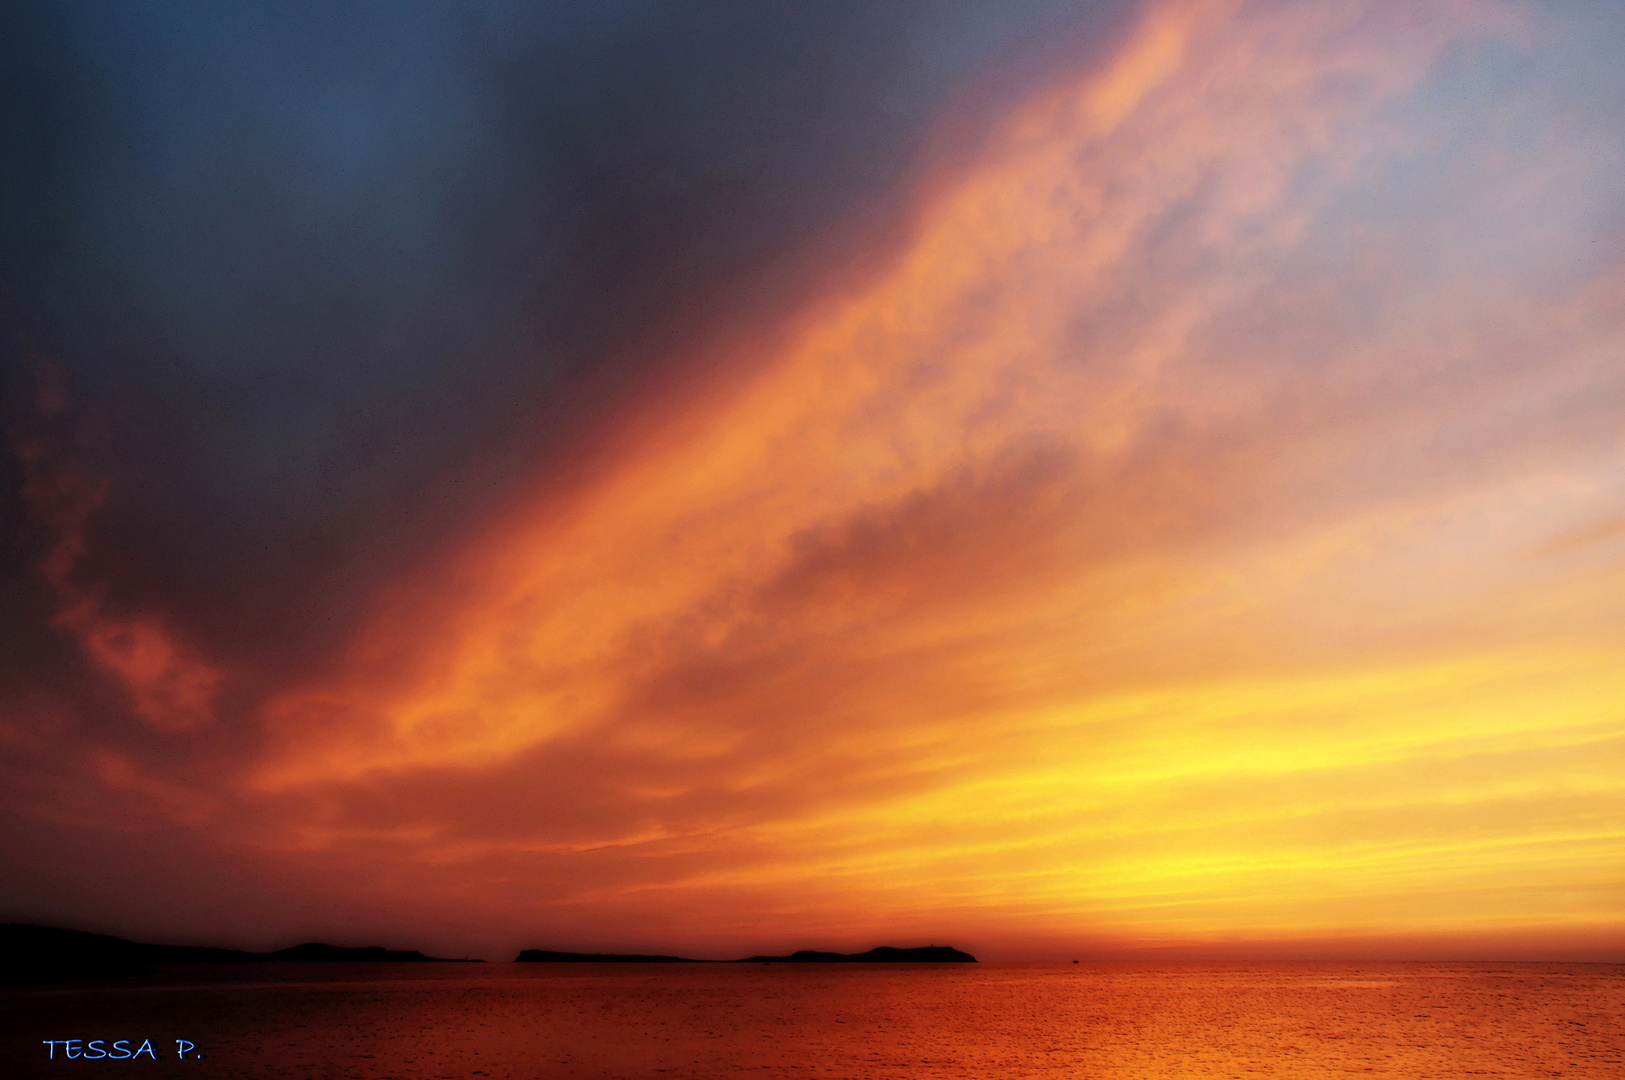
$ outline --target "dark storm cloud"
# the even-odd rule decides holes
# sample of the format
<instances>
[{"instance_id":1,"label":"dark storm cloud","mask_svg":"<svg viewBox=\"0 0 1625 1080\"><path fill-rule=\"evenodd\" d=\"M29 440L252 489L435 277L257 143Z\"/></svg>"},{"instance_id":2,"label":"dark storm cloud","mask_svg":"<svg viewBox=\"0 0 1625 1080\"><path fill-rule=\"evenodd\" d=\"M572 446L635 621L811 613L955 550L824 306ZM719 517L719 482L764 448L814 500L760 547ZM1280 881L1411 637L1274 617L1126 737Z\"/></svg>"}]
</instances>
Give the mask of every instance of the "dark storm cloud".
<instances>
[{"instance_id":1,"label":"dark storm cloud","mask_svg":"<svg viewBox=\"0 0 1625 1080\"><path fill-rule=\"evenodd\" d=\"M670 340L732 305L767 302L790 286L786 255L870 226L887 210L928 122L967 80L1101 20L1070 3L704 3L37 4L17 16L6 36L0 267L7 298L7 418L40 444L34 483L90 474L105 481L75 573L105 589L110 610L157 612L208 645L210 655L273 679L331 647L370 588L461 528L581 436L606 397ZM13 461L7 521L14 624L42 628L48 603L25 584L55 525L18 497L24 482ZM38 369L54 363L73 405L43 420L33 402Z\"/></svg>"}]
</instances>

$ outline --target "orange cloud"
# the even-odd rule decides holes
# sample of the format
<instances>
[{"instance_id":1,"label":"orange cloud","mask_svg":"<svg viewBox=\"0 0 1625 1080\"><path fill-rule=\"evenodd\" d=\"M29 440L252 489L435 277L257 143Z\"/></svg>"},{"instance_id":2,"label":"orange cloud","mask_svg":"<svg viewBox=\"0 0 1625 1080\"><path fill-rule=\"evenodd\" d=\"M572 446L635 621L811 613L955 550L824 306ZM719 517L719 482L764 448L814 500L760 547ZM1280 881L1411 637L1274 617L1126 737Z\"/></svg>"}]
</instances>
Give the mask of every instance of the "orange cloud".
<instances>
[{"instance_id":1,"label":"orange cloud","mask_svg":"<svg viewBox=\"0 0 1625 1080\"><path fill-rule=\"evenodd\" d=\"M38 431L22 436L15 447L24 469L23 498L52 537L39 571L56 596L57 609L52 623L78 640L88 657L124 691L135 715L160 730L184 733L207 725L213 720L214 699L222 680L222 673L199 658L157 615L109 614L100 584L85 579L80 566L87 549L85 526L106 496L106 483L92 476L55 441ZM71 407L64 387L48 362L39 360L36 412L47 420L65 416Z\"/></svg>"},{"instance_id":2,"label":"orange cloud","mask_svg":"<svg viewBox=\"0 0 1625 1080\"><path fill-rule=\"evenodd\" d=\"M1489 37L1522 41L1510 9L1491 4L1261 3L1159 3L1110 65L1040 94L995 131L980 159L915 210L910 242L884 274L848 292L815 298L761 354L730 358L738 379L637 411L590 479L564 497L553 491L392 595L335 670L268 703L271 746L253 781L271 816L253 842L294 859L335 855L425 907L584 929L587 910L699 940L814 932L843 939L892 928L1159 942L1551 929L1618 936L1625 822L1618 529L1625 447L1617 421L1620 272L1546 274L1572 250L1587 149L1540 155L1498 143L1473 160L1439 151L1442 118L1425 93ZM153 624L94 617L79 630L97 659L169 721L206 712L216 677Z\"/></svg>"}]
</instances>

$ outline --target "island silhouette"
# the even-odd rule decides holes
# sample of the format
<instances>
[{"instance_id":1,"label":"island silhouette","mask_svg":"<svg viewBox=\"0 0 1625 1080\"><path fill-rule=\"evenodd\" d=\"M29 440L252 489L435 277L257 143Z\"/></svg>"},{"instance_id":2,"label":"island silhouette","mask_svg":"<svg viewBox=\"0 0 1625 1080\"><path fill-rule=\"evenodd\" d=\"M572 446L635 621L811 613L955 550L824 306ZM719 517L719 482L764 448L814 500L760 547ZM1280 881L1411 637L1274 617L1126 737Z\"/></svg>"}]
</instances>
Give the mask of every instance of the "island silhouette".
<instances>
[{"instance_id":1,"label":"island silhouette","mask_svg":"<svg viewBox=\"0 0 1625 1080\"><path fill-rule=\"evenodd\" d=\"M418 950L388 949L380 946L348 947L312 942L270 952L257 952L219 947L141 943L106 934L20 923L0 924L0 980L8 982L149 974L157 964L195 963L340 962L438 963L481 962L428 956ZM667 955L570 952L538 949L520 951L515 963L643 963L647 964L726 963L975 963L976 957L952 947L932 945L912 948L881 946L856 955L805 949L785 956L758 955L731 961L705 961Z\"/></svg>"},{"instance_id":2,"label":"island silhouette","mask_svg":"<svg viewBox=\"0 0 1625 1080\"><path fill-rule=\"evenodd\" d=\"M972 955L951 947L931 945L913 948L882 946L857 954L802 950L786 956L759 955L732 961L704 961L687 958L660 955L581 953L531 949L521 951L514 962L591 963L796 963L906 963L977 962Z\"/></svg>"},{"instance_id":3,"label":"island silhouette","mask_svg":"<svg viewBox=\"0 0 1625 1080\"><path fill-rule=\"evenodd\" d=\"M880 946L859 954L846 954L808 950L798 951L788 956L753 956L737 962L784 963L936 963L948 962L977 963L975 956L951 947L931 945L926 947L904 948Z\"/></svg>"},{"instance_id":4,"label":"island silhouette","mask_svg":"<svg viewBox=\"0 0 1625 1080\"><path fill-rule=\"evenodd\" d=\"M188 963L334 962L409 962L432 963L483 962L430 957L417 950L392 950L377 946L350 948L321 943L307 943L267 953L212 947L140 943L109 935L27 924L0 924L0 974L6 981L144 974L153 964Z\"/></svg>"}]
</instances>

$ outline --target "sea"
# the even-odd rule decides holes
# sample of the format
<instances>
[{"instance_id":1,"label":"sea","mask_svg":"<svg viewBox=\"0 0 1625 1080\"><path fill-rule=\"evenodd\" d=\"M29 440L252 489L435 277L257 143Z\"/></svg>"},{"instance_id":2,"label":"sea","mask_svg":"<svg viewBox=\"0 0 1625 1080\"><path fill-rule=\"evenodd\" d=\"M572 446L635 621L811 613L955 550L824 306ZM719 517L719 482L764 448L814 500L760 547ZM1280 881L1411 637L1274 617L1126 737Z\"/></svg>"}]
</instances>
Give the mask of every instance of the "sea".
<instances>
[{"instance_id":1,"label":"sea","mask_svg":"<svg viewBox=\"0 0 1625 1080\"><path fill-rule=\"evenodd\" d=\"M597 964L259 964L171 965L145 976L0 989L0 1077L81 1076L284 1078L303 1080L484 1077L493 1080L712 1080L723 1077L1002 1080L1018 1078L1447 1078L1625 1078L1625 965L1512 963L1004 963L899 965Z\"/></svg>"}]
</instances>

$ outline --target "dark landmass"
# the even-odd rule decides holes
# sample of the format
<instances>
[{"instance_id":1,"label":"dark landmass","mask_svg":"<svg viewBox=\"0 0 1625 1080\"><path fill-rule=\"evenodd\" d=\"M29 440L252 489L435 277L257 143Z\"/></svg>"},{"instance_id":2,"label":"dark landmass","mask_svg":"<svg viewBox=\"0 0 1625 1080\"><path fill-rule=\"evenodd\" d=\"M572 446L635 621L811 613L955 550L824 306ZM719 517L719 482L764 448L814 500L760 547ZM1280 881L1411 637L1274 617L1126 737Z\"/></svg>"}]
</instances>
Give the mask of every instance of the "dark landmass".
<instances>
[{"instance_id":1,"label":"dark landmass","mask_svg":"<svg viewBox=\"0 0 1625 1080\"><path fill-rule=\"evenodd\" d=\"M882 946L859 954L845 954L804 950L785 956L756 956L735 962L744 963L905 963L977 962L974 956L953 948L933 945L919 948L898 948Z\"/></svg>"},{"instance_id":2,"label":"dark landmass","mask_svg":"<svg viewBox=\"0 0 1625 1080\"><path fill-rule=\"evenodd\" d=\"M108 935L25 924L0 924L0 982L20 982L149 974L155 964L198 963L328 962L406 962L429 963L483 962L430 957L416 950L393 950L375 946L354 948L312 942L265 953L222 948L140 943ZM934 945L920 948L879 947L857 955L804 950L785 956L752 956L733 963L905 963L976 962L972 955L952 948ZM516 956L516 962L685 964L711 962L666 955L586 953L528 949Z\"/></svg>"},{"instance_id":3,"label":"dark landmass","mask_svg":"<svg viewBox=\"0 0 1625 1080\"><path fill-rule=\"evenodd\" d=\"M976 962L975 956L949 947L933 946L904 949L882 946L857 955L803 950L787 956L755 956L733 961L719 961L735 963L905 963ZM582 953L530 949L520 952L515 962L610 963L709 963L680 957L657 955Z\"/></svg>"},{"instance_id":4,"label":"dark landmass","mask_svg":"<svg viewBox=\"0 0 1625 1080\"><path fill-rule=\"evenodd\" d=\"M701 963L706 962L679 957L659 955L613 954L591 954L529 949L519 953L515 962L590 963Z\"/></svg>"},{"instance_id":5,"label":"dark landmass","mask_svg":"<svg viewBox=\"0 0 1625 1080\"><path fill-rule=\"evenodd\" d=\"M249 954L254 957L277 961L312 962L429 962L442 963L471 962L484 962L475 960L429 957L416 950L390 950L375 946L350 948L317 943L308 943L266 954Z\"/></svg>"},{"instance_id":6,"label":"dark landmass","mask_svg":"<svg viewBox=\"0 0 1625 1080\"><path fill-rule=\"evenodd\" d=\"M0 924L0 978L9 982L67 978L148 974L151 964L186 963L327 962L469 962L430 957L415 950L390 950L379 947L347 948L313 942L267 953L218 948L139 943L108 935L23 924Z\"/></svg>"}]
</instances>

